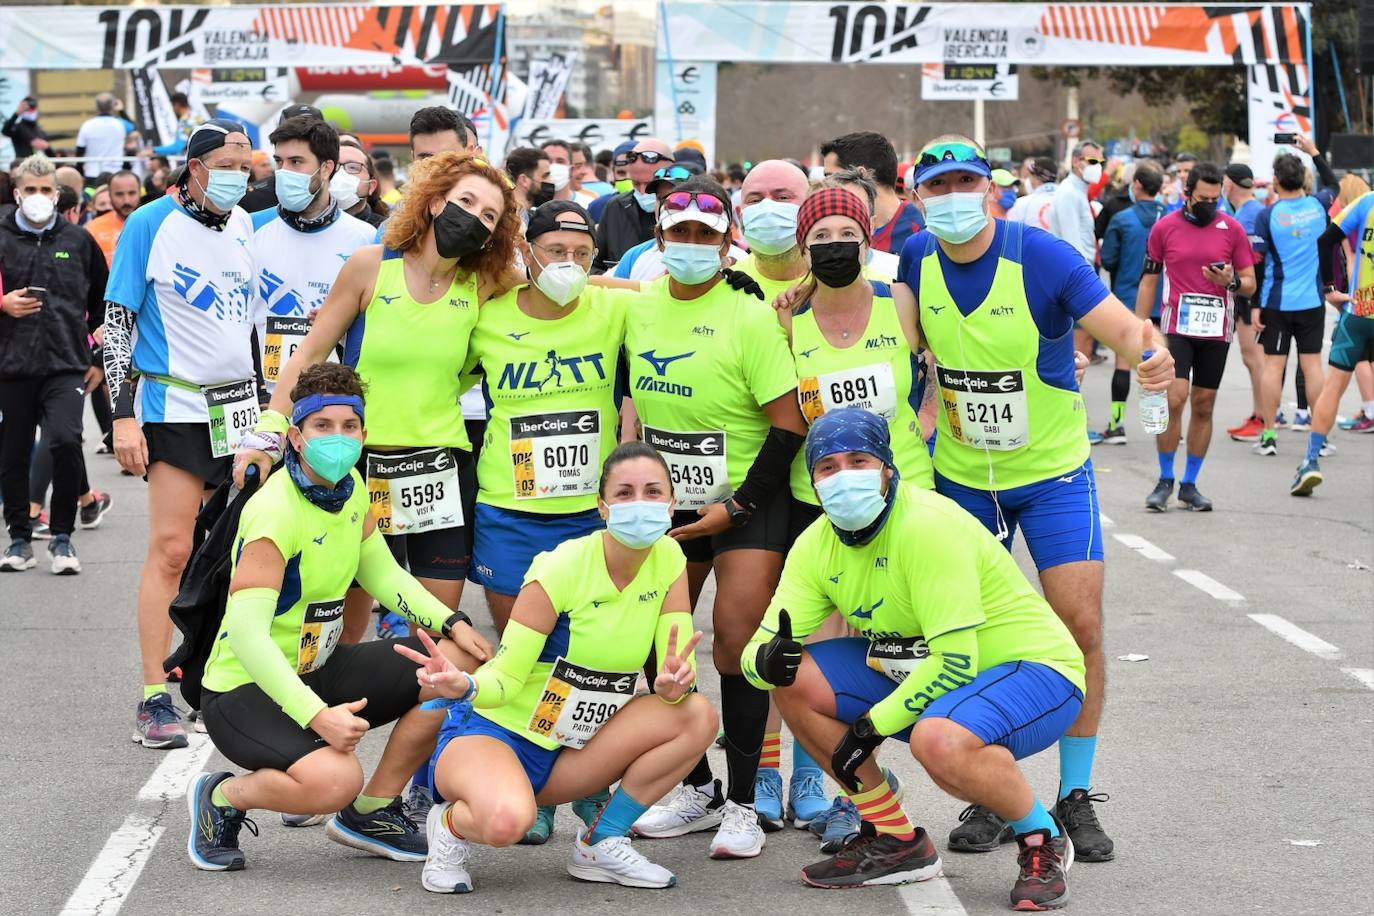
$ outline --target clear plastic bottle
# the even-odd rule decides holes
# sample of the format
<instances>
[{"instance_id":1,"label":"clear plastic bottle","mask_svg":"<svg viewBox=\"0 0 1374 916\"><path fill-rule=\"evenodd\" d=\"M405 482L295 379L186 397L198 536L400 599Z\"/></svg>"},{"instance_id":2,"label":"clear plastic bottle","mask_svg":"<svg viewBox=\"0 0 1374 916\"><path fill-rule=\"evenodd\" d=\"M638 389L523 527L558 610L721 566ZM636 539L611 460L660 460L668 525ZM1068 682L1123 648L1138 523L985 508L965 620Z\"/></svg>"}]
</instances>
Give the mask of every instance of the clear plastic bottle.
<instances>
[{"instance_id":1,"label":"clear plastic bottle","mask_svg":"<svg viewBox=\"0 0 1374 916\"><path fill-rule=\"evenodd\" d=\"M1168 427L1169 418L1168 395L1167 390L1147 391L1143 390L1138 399L1138 410L1144 432L1149 435L1158 435L1164 433ZM1155 351L1147 350L1142 353L1142 361L1151 357Z\"/></svg>"}]
</instances>

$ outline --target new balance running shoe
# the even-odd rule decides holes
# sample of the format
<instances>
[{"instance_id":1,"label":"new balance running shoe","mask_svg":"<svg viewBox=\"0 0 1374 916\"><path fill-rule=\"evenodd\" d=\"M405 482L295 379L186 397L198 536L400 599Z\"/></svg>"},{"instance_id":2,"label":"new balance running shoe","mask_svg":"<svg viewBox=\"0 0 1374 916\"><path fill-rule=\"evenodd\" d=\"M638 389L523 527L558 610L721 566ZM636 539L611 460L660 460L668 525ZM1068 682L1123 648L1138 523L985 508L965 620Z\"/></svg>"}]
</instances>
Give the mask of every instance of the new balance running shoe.
<instances>
[{"instance_id":1,"label":"new balance running shoe","mask_svg":"<svg viewBox=\"0 0 1374 916\"><path fill-rule=\"evenodd\" d=\"M1290 488L1290 495L1297 496L1310 496L1315 489L1323 482L1323 476L1317 460L1305 460L1297 470L1295 478Z\"/></svg>"},{"instance_id":2,"label":"new balance running shoe","mask_svg":"<svg viewBox=\"0 0 1374 916\"><path fill-rule=\"evenodd\" d=\"M238 844L239 831L245 824L254 835L258 833L256 824L243 813L232 807L216 806L212 800L214 789L233 774L227 772L201 773L188 787L187 797L191 826L187 842L187 851L194 867L209 871L235 871L244 869L245 858Z\"/></svg>"},{"instance_id":3,"label":"new balance running shoe","mask_svg":"<svg viewBox=\"0 0 1374 916\"><path fill-rule=\"evenodd\" d=\"M468 866L471 859L471 848L467 840L454 835L447 825L446 815L451 805L445 803L432 805L426 817L426 836L428 849L422 873L422 885L426 890L436 893L470 893L474 886Z\"/></svg>"},{"instance_id":4,"label":"new balance running shoe","mask_svg":"<svg viewBox=\"0 0 1374 916\"><path fill-rule=\"evenodd\" d=\"M787 818L799 829L806 828L813 821L824 814L830 805L824 791L824 772L816 767L798 767L793 770L788 789Z\"/></svg>"},{"instance_id":5,"label":"new balance running shoe","mask_svg":"<svg viewBox=\"0 0 1374 916\"><path fill-rule=\"evenodd\" d=\"M692 786L680 785L662 801L648 809L634 824L632 830L634 835L652 838L668 838L716 828L721 824L725 803L719 779L713 782L713 794L709 795Z\"/></svg>"},{"instance_id":6,"label":"new balance running shoe","mask_svg":"<svg viewBox=\"0 0 1374 916\"><path fill-rule=\"evenodd\" d=\"M1067 875L1074 858L1074 845L1069 837L1062 835L1051 838L1048 830L1042 829L1016 838L1019 846L1018 859L1019 873L1010 895L1011 909L1019 911L1039 911L1062 908L1068 901Z\"/></svg>"},{"instance_id":7,"label":"new balance running shoe","mask_svg":"<svg viewBox=\"0 0 1374 916\"><path fill-rule=\"evenodd\" d=\"M783 814L782 779L778 768L761 768L757 772L755 782L755 808L761 825L765 832L778 832L784 827Z\"/></svg>"},{"instance_id":8,"label":"new balance running shoe","mask_svg":"<svg viewBox=\"0 0 1374 916\"><path fill-rule=\"evenodd\" d=\"M362 814L351 803L328 821L325 834L335 842L387 859L404 862L421 862L426 860L427 846L425 837L405 814L402 800L398 797L385 807L366 815Z\"/></svg>"},{"instance_id":9,"label":"new balance running shoe","mask_svg":"<svg viewBox=\"0 0 1374 916\"><path fill-rule=\"evenodd\" d=\"M881 885L898 885L929 880L941 874L942 864L934 845L923 828L917 827L913 838L905 841L890 834L878 834L872 824L864 823L859 834L830 858L803 868L801 874L802 881L810 886L829 889Z\"/></svg>"},{"instance_id":10,"label":"new balance running shoe","mask_svg":"<svg viewBox=\"0 0 1374 916\"><path fill-rule=\"evenodd\" d=\"M1105 794L1092 794L1078 787L1059 800L1054 807L1053 814L1062 825L1072 843L1074 853L1079 860L1096 862L1109 861L1114 857L1114 843L1105 833L1096 815L1094 804L1109 801L1109 796Z\"/></svg>"},{"instance_id":11,"label":"new balance running shoe","mask_svg":"<svg viewBox=\"0 0 1374 916\"><path fill-rule=\"evenodd\" d=\"M721 823L711 843L709 856L714 859L737 859L757 857L765 844L765 835L754 806L741 804L727 800L721 810Z\"/></svg>"},{"instance_id":12,"label":"new balance running shoe","mask_svg":"<svg viewBox=\"0 0 1374 916\"><path fill-rule=\"evenodd\" d=\"M181 715L174 705L170 693L162 692L138 704L136 718L136 729L130 740L152 749L170 749L188 747L188 738L180 723Z\"/></svg>"},{"instance_id":13,"label":"new balance running shoe","mask_svg":"<svg viewBox=\"0 0 1374 916\"><path fill-rule=\"evenodd\" d=\"M959 815L960 825L952 830L947 841L947 847L950 851L963 852L988 852L996 850L1001 844L1014 840L1014 830L1000 817L981 805L970 804Z\"/></svg>"},{"instance_id":14,"label":"new balance running shoe","mask_svg":"<svg viewBox=\"0 0 1374 916\"><path fill-rule=\"evenodd\" d=\"M628 836L611 836L591 846L585 842L586 829L580 829L572 848L567 870L571 876L583 881L619 884L626 887L647 888L663 888L676 886L676 877L672 872L650 861L633 848Z\"/></svg>"}]
</instances>

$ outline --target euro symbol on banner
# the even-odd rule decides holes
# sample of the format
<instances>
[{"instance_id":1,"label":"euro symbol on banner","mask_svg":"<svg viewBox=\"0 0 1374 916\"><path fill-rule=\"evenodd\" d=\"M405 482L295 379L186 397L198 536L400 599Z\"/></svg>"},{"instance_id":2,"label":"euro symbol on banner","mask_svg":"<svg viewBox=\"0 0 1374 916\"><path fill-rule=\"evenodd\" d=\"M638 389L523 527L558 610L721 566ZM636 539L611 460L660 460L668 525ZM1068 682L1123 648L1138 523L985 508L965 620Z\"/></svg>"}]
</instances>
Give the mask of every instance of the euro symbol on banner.
<instances>
[{"instance_id":1,"label":"euro symbol on banner","mask_svg":"<svg viewBox=\"0 0 1374 916\"><path fill-rule=\"evenodd\" d=\"M530 132L527 137L528 145L538 147L545 139L553 139L545 126L541 125Z\"/></svg>"},{"instance_id":2,"label":"euro symbol on banner","mask_svg":"<svg viewBox=\"0 0 1374 916\"><path fill-rule=\"evenodd\" d=\"M626 135L625 140L636 140L649 135L649 125L647 121L642 120L635 123Z\"/></svg>"},{"instance_id":3,"label":"euro symbol on banner","mask_svg":"<svg viewBox=\"0 0 1374 916\"><path fill-rule=\"evenodd\" d=\"M700 79L697 67L688 65L678 74L678 78L683 84L690 85L695 83Z\"/></svg>"},{"instance_id":4,"label":"euro symbol on banner","mask_svg":"<svg viewBox=\"0 0 1374 916\"><path fill-rule=\"evenodd\" d=\"M994 81L988 88L988 94L993 97L1001 96L1005 90L1004 84L1000 81Z\"/></svg>"},{"instance_id":5,"label":"euro symbol on banner","mask_svg":"<svg viewBox=\"0 0 1374 916\"><path fill-rule=\"evenodd\" d=\"M579 141L591 146L594 146L601 143L603 138L598 124L593 123L582 129L579 133L578 137Z\"/></svg>"},{"instance_id":6,"label":"euro symbol on banner","mask_svg":"<svg viewBox=\"0 0 1374 916\"><path fill-rule=\"evenodd\" d=\"M695 114L695 106L689 101L682 102L677 109L679 114L690 115Z\"/></svg>"},{"instance_id":7,"label":"euro symbol on banner","mask_svg":"<svg viewBox=\"0 0 1374 916\"><path fill-rule=\"evenodd\" d=\"M262 88L261 93L262 99L265 101L275 101L276 89L275 83L268 83Z\"/></svg>"}]
</instances>

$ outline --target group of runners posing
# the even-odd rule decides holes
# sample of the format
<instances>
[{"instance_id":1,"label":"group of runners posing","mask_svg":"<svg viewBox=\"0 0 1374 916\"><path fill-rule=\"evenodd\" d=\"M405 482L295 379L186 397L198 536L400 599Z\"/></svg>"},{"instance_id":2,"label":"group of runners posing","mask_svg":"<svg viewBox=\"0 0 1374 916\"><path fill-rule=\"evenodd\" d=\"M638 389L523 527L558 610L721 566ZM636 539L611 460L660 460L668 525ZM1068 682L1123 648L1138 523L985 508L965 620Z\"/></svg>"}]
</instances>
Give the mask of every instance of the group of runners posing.
<instances>
[{"instance_id":1,"label":"group of runners posing","mask_svg":"<svg viewBox=\"0 0 1374 916\"><path fill-rule=\"evenodd\" d=\"M988 851L1014 839L1020 867L1009 898L1016 909L1049 909L1065 903L1070 863L1114 855L1093 808L1091 772L1103 700L1101 531L1072 341L1075 321L1134 365L1143 388L1161 391L1173 378L1172 359L1157 332L1117 300L1071 247L1043 232L988 216L994 190L985 153L965 137L943 136L923 149L914 175L927 226L905 244L895 278L871 279L871 199L842 181L813 190L790 163L760 163L738 215L727 192L706 176L676 181L652 203L655 243L667 275L638 282L591 278L597 227L577 202L553 200L521 215L506 176L461 147L418 162L378 244L353 249L257 413L251 310L236 308L233 258L251 229L238 223L248 144L232 125L211 121L191 137L186 187L155 214L137 210L125 232L148 241L116 252L111 384L121 419L115 446L181 517L206 488L255 464L267 477L239 518L228 606L204 676L203 721L212 741L243 774L203 773L190 788L189 856L200 869L244 868L238 836L254 808L280 812L293 825L323 819L332 840L399 861L423 861L423 887L443 894L474 890L470 848L547 840L555 806L570 802L581 819L567 866L574 878L643 887L673 886L674 873L642 855L643 839L712 831L711 857L752 858L785 820L831 832L830 857L802 869L803 881L824 888L931 879L942 868L932 838L905 815L877 754L888 739L901 740L939 788L969 804L947 840L951 851ZM199 249L223 302L204 310L156 285L164 225ZM708 574L715 573L711 657L720 679L720 712L697 689L695 609ZM1015 762L1059 743L1062 778L1052 805L1042 805ZM456 609L466 580L483 586L500 644L492 647ZM412 622L413 637L360 642L374 600ZM797 746L786 813L778 796L778 712ZM356 749L369 729L394 722L379 764L366 780ZM1032 587L1005 549L1023 527L1045 596ZM485 429L464 423L459 397L478 385L489 407ZM435 803L421 817L401 799L409 781L426 786ZM705 755L721 728L727 771L717 780ZM736 219L754 254L729 271ZM193 333L213 364L177 355ZM168 586L146 571L141 607ZM822 772L840 787L827 805Z\"/></svg>"}]
</instances>

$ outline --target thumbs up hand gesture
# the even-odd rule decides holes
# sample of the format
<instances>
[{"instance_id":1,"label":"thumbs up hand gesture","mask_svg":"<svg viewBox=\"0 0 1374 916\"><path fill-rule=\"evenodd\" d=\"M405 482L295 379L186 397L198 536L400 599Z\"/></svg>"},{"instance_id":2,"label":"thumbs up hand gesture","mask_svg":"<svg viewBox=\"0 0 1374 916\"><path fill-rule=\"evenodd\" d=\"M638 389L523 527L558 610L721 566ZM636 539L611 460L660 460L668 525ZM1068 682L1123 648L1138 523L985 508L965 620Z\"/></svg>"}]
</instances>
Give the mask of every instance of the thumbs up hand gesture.
<instances>
[{"instance_id":1,"label":"thumbs up hand gesture","mask_svg":"<svg viewBox=\"0 0 1374 916\"><path fill-rule=\"evenodd\" d=\"M779 612L779 620L777 632L770 641L758 648L756 659L756 670L760 677L773 685L781 687L789 686L794 683L800 665L803 647L801 642L793 638L789 613L784 609Z\"/></svg>"},{"instance_id":2,"label":"thumbs up hand gesture","mask_svg":"<svg viewBox=\"0 0 1374 916\"><path fill-rule=\"evenodd\" d=\"M1155 333L1152 323L1147 320L1142 322L1141 335L1141 360L1136 369L1139 383L1143 389L1157 391L1167 389L1175 378L1174 361L1168 350L1162 347L1155 348Z\"/></svg>"}]
</instances>

